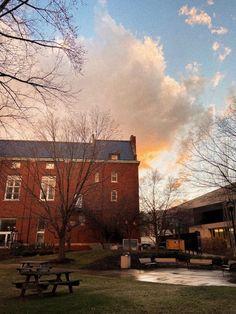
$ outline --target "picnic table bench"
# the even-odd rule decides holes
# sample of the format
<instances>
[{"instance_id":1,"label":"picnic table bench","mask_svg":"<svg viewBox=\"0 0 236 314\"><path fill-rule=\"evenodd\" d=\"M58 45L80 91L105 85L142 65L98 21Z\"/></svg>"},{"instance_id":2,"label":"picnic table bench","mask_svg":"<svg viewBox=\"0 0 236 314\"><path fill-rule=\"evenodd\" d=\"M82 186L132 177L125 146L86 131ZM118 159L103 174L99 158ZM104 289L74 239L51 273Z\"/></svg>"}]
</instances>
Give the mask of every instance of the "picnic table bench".
<instances>
[{"instance_id":1,"label":"picnic table bench","mask_svg":"<svg viewBox=\"0 0 236 314\"><path fill-rule=\"evenodd\" d=\"M148 267L155 266L156 264L157 263L151 260L153 259L149 258L139 258L139 263L140 261L141 266Z\"/></svg>"},{"instance_id":2,"label":"picnic table bench","mask_svg":"<svg viewBox=\"0 0 236 314\"><path fill-rule=\"evenodd\" d=\"M25 281L14 282L15 287L21 290L21 296L24 297L27 290L36 290L38 294L41 294L43 290L47 290L49 286L52 286L52 294L55 294L58 286L68 286L69 292L73 293L73 286L79 286L80 280L70 280L70 274L74 272L68 270L52 271L50 267L50 269L40 268L32 269L31 264L23 262L28 266L26 267L17 268L20 275L25 277ZM55 278L51 279L52 275ZM34 265L37 263L33 263L33 267ZM42 279L43 276L43 281Z\"/></svg>"},{"instance_id":3,"label":"picnic table bench","mask_svg":"<svg viewBox=\"0 0 236 314\"><path fill-rule=\"evenodd\" d=\"M223 275L223 277L225 272L232 273L236 273L236 261L228 261L228 264L226 264L222 265L222 269Z\"/></svg>"},{"instance_id":4,"label":"picnic table bench","mask_svg":"<svg viewBox=\"0 0 236 314\"><path fill-rule=\"evenodd\" d=\"M212 268L213 264L212 259L190 259L190 260L187 264L188 268L195 268L193 267L202 268L200 267L207 268Z\"/></svg>"},{"instance_id":5,"label":"picnic table bench","mask_svg":"<svg viewBox=\"0 0 236 314\"><path fill-rule=\"evenodd\" d=\"M171 258L165 257L167 258L156 257L154 261L155 261L157 265L172 266L177 266L177 259L175 258Z\"/></svg>"},{"instance_id":6,"label":"picnic table bench","mask_svg":"<svg viewBox=\"0 0 236 314\"><path fill-rule=\"evenodd\" d=\"M170 266L176 266L177 264L177 259L175 258L163 258L157 257L156 259L155 257L153 261L152 258L139 258L139 261L142 266L148 267L161 265Z\"/></svg>"}]
</instances>

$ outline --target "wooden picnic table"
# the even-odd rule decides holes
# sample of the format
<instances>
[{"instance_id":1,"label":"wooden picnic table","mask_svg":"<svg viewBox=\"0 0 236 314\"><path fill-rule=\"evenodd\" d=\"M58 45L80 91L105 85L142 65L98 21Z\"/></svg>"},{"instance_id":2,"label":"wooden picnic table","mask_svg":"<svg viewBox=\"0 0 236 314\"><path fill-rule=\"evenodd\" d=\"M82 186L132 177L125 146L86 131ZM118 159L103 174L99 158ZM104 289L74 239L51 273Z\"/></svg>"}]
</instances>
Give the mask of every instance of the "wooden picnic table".
<instances>
[{"instance_id":1,"label":"wooden picnic table","mask_svg":"<svg viewBox=\"0 0 236 314\"><path fill-rule=\"evenodd\" d=\"M31 269L32 264L28 261L24 261L24 265L28 265L27 269L26 267L17 268L21 276L25 277L24 281L18 282L14 282L16 288L21 290L20 296L24 297L27 290L31 289L36 290L38 294L42 294L42 291L47 289L50 286L52 286L52 294L55 294L58 286L68 286L69 292L73 294L73 286L79 286L80 282L79 280L71 280L70 275L74 271L66 270L60 270L52 271L51 269L39 268ZM37 263L32 263L35 265Z\"/></svg>"}]
</instances>

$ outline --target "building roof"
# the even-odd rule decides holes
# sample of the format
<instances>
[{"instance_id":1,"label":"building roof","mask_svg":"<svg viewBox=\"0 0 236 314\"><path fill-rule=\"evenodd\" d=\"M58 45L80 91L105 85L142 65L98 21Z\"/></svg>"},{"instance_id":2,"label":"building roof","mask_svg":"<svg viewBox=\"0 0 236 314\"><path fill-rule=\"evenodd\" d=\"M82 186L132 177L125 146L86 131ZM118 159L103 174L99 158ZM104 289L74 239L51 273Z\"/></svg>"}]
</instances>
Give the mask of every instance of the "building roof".
<instances>
[{"instance_id":1,"label":"building roof","mask_svg":"<svg viewBox=\"0 0 236 314\"><path fill-rule=\"evenodd\" d=\"M93 143L61 142L39 141L11 140L0 140L0 158L37 158L50 159L55 157L65 159L79 159L92 158L98 160L108 160L111 153L112 154L119 154L119 160L128 161L132 161L136 160L136 154L131 141L111 140L98 140ZM94 156L95 151L95 158Z\"/></svg>"},{"instance_id":2,"label":"building roof","mask_svg":"<svg viewBox=\"0 0 236 314\"><path fill-rule=\"evenodd\" d=\"M228 186L225 186L212 191L193 199L182 204L177 206L178 207L189 208L197 208L207 206L212 204L223 203L229 200L229 199L236 200L236 193L231 191L230 190Z\"/></svg>"}]
</instances>

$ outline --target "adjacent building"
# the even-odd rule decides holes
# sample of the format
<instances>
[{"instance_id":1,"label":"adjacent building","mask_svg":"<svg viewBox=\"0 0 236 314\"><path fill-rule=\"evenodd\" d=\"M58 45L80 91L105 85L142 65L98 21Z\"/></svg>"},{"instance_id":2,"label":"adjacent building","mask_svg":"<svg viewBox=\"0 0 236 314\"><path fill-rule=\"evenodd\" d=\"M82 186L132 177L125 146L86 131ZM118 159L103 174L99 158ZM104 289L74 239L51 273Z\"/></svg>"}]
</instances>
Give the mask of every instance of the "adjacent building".
<instances>
[{"instance_id":1,"label":"adjacent building","mask_svg":"<svg viewBox=\"0 0 236 314\"><path fill-rule=\"evenodd\" d=\"M0 246L6 246L15 239L26 244L58 244L58 238L52 225L57 223L66 204L69 202L74 205L67 210L73 210L67 225L67 240L70 246L75 247L82 245L93 245L108 241L118 241L122 238L138 238L139 234L136 221L139 211L138 163L136 152L136 140L134 135L128 141L114 140L95 140L90 143L6 140L0 140ZM78 196L75 191L80 191Z\"/></svg>"},{"instance_id":2,"label":"adjacent building","mask_svg":"<svg viewBox=\"0 0 236 314\"><path fill-rule=\"evenodd\" d=\"M220 188L189 201L178 206L179 208L188 212L191 218L189 221L189 233L199 232L200 238L203 246L211 246L212 243L217 243L218 240L218 245L225 243L225 246L229 248L232 247L235 240L234 234L235 214L235 208L236 194L231 191L228 186L224 188Z\"/></svg>"}]
</instances>

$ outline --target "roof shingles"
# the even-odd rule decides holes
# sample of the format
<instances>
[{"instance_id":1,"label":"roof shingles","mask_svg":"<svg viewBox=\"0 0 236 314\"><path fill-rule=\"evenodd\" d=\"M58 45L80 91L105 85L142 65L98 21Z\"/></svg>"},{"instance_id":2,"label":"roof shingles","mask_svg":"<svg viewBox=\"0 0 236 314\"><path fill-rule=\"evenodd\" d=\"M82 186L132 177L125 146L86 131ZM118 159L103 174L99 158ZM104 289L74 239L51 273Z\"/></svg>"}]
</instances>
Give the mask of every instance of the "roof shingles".
<instances>
[{"instance_id":1,"label":"roof shingles","mask_svg":"<svg viewBox=\"0 0 236 314\"><path fill-rule=\"evenodd\" d=\"M0 157L5 158L39 158L50 159L55 157L65 159L77 159L92 158L94 151L94 145L91 143L75 143L61 142L39 141L10 140L0 140ZM96 155L96 160L108 160L111 153L119 153L120 160L127 161L131 161L136 159L130 141L108 140L98 140L95 147Z\"/></svg>"}]
</instances>

